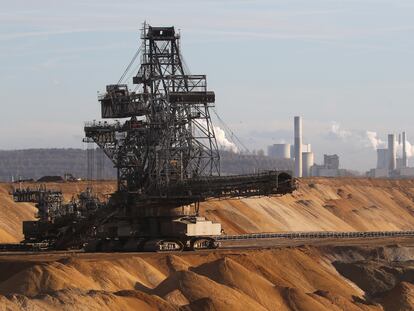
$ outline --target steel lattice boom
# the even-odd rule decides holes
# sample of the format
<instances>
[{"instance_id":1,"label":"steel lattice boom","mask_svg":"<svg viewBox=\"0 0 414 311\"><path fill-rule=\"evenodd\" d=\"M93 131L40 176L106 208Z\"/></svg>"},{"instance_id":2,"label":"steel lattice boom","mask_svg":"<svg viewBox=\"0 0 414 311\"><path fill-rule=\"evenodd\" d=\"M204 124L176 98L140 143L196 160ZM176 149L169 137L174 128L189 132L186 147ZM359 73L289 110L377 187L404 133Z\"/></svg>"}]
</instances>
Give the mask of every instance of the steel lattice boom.
<instances>
[{"instance_id":1,"label":"steel lattice boom","mask_svg":"<svg viewBox=\"0 0 414 311\"><path fill-rule=\"evenodd\" d=\"M180 38L173 27L152 27L145 24L142 32L141 65L133 81L139 91L131 93L126 84L108 85L105 94L99 98L102 111L102 118L130 118L123 123L90 123L85 126L86 137L98 144L113 161L118 170L118 188L122 191L135 192L145 196L167 197L170 189L192 179L220 174L218 148L209 112L215 100L214 92L207 90L206 75L190 75L184 69L179 42Z\"/></svg>"}]
</instances>

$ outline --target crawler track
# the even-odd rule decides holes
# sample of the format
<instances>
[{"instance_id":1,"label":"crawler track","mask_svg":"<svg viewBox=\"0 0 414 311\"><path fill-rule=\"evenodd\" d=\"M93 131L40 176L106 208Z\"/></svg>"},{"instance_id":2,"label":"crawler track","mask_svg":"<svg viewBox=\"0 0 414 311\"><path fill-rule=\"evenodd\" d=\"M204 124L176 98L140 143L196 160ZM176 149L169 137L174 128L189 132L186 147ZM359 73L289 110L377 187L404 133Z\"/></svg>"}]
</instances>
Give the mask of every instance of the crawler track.
<instances>
[{"instance_id":1,"label":"crawler track","mask_svg":"<svg viewBox=\"0 0 414 311\"><path fill-rule=\"evenodd\" d=\"M4 244L0 244L0 252L10 252L14 251L18 252L33 251L41 251L48 250L48 244L46 243L2 243Z\"/></svg>"}]
</instances>

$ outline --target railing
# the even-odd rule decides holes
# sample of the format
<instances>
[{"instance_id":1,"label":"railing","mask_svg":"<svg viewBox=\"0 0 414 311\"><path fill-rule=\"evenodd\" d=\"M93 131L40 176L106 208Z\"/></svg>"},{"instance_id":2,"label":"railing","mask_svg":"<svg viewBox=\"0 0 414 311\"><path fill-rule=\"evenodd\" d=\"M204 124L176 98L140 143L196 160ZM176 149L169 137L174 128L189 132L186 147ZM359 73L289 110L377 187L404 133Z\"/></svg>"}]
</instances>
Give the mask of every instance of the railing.
<instances>
[{"instance_id":1,"label":"railing","mask_svg":"<svg viewBox=\"0 0 414 311\"><path fill-rule=\"evenodd\" d=\"M346 232L326 231L304 232L292 232L270 233L259 233L236 235L228 235L214 236L215 239L219 241L240 240L263 239L302 239L335 238L362 238L397 237L405 237L410 236L414 237L414 229L409 231L377 231L355 232Z\"/></svg>"},{"instance_id":2,"label":"railing","mask_svg":"<svg viewBox=\"0 0 414 311\"><path fill-rule=\"evenodd\" d=\"M116 130L120 130L123 128L123 124L122 124L118 121L114 122L100 121L86 121L88 122L84 122L84 127L88 129L110 129L114 131Z\"/></svg>"},{"instance_id":3,"label":"railing","mask_svg":"<svg viewBox=\"0 0 414 311\"><path fill-rule=\"evenodd\" d=\"M399 237L414 237L414 230L407 231L377 231L355 232L338 232L334 231L310 232L292 232L270 233L260 233L236 235L230 235L210 236L218 241L240 241L247 240L270 239L321 239L326 238L343 239L356 238L361 239L376 238ZM19 251L36 251L47 250L49 246L48 243L17 243L15 244L9 243L0 244L0 252Z\"/></svg>"}]
</instances>

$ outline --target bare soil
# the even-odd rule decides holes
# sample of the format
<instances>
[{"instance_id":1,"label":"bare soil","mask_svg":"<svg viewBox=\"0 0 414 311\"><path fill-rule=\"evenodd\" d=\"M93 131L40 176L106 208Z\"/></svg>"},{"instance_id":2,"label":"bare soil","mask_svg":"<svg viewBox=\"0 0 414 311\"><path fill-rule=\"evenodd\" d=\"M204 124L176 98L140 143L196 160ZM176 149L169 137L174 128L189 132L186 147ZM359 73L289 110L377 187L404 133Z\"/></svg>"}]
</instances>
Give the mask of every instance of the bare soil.
<instances>
[{"instance_id":1,"label":"bare soil","mask_svg":"<svg viewBox=\"0 0 414 311\"><path fill-rule=\"evenodd\" d=\"M363 243L356 241L309 243L302 241L257 249L223 250L188 253L159 254L155 253L91 254L63 252L34 254L0 254L0 310L218 310L414 310L414 241L410 239L381 240L374 239ZM202 204L201 211L207 218L221 222L226 233L238 233L284 231L328 230L339 231L410 230L414 227L414 180L377 180L350 178L311 178L301 180L299 190L293 194L281 197L210 201ZM20 221L34 218L35 209L32 204L14 203L8 194L10 184L0 184L0 242L18 241L22 238ZM82 182L50 184L50 187L63 189L66 200L88 185ZM103 192L109 193L116 187L113 182L100 183Z\"/></svg>"}]
</instances>

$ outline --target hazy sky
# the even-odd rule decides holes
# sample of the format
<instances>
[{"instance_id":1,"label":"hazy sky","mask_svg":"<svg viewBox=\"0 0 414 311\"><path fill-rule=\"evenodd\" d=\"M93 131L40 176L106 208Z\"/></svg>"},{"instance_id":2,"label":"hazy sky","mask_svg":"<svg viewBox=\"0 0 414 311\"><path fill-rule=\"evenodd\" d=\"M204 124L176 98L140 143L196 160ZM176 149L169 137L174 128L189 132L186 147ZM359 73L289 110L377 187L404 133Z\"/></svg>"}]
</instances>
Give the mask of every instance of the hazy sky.
<instances>
[{"instance_id":1,"label":"hazy sky","mask_svg":"<svg viewBox=\"0 0 414 311\"><path fill-rule=\"evenodd\" d=\"M339 153L344 168L365 169L375 166L375 150L371 147L366 131L376 132L383 141L387 133L405 130L414 142L414 2L410 0L335 0L203 1L145 1L70 0L0 1L0 84L1 122L0 149L39 147L81 147L83 121L95 119L100 115L96 94L108 84L116 82L139 45L139 30L144 19L153 25L174 25L181 30L183 55L192 73L207 74L209 87L216 92L217 111L250 149L265 148L267 144L292 141L293 115L303 115L305 140L311 144L319 162L324 153Z\"/></svg>"}]
</instances>

